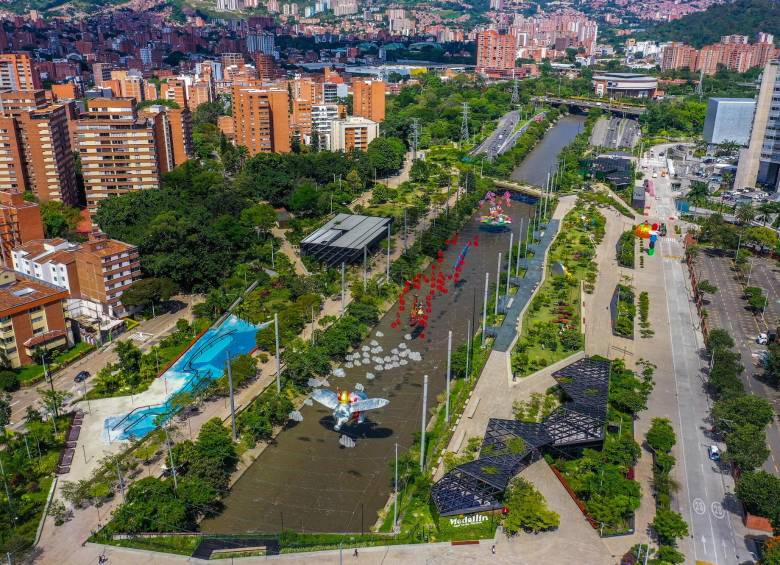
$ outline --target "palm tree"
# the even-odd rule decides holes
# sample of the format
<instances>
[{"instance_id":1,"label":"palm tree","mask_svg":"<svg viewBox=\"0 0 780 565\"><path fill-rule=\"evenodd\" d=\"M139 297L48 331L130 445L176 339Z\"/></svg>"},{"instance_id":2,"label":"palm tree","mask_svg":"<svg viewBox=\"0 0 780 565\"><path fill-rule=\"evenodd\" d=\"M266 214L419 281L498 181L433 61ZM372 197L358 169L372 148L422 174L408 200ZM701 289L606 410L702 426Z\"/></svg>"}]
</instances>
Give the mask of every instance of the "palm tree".
<instances>
[{"instance_id":1,"label":"palm tree","mask_svg":"<svg viewBox=\"0 0 780 565\"><path fill-rule=\"evenodd\" d=\"M707 184L701 181L694 181L690 183L690 188L686 196L689 202L696 204L700 204L707 201L709 197L709 192Z\"/></svg>"},{"instance_id":2,"label":"palm tree","mask_svg":"<svg viewBox=\"0 0 780 565\"><path fill-rule=\"evenodd\" d=\"M736 217L740 224L744 225L751 223L755 219L756 215L756 211L751 204L742 204L737 207L736 213Z\"/></svg>"},{"instance_id":3,"label":"palm tree","mask_svg":"<svg viewBox=\"0 0 780 565\"><path fill-rule=\"evenodd\" d=\"M772 220L772 215L775 214L780 213L780 203L776 202L767 202L759 205L757 209L760 215L757 216L757 219L761 221L764 226L770 221Z\"/></svg>"}]
</instances>

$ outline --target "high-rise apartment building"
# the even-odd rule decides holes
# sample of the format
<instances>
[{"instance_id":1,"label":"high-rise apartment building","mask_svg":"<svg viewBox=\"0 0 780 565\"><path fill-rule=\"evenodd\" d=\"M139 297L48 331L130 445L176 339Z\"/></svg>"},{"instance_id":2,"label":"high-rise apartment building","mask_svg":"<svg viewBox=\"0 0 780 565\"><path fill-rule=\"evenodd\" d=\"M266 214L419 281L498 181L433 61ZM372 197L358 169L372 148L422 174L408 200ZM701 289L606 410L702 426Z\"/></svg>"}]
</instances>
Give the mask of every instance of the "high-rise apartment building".
<instances>
[{"instance_id":1,"label":"high-rise apartment building","mask_svg":"<svg viewBox=\"0 0 780 565\"><path fill-rule=\"evenodd\" d=\"M37 203L25 201L21 192L11 191L0 191L0 263L6 266L11 266L11 252L14 247L28 241L43 238L44 232L39 205Z\"/></svg>"},{"instance_id":2,"label":"high-rise apartment building","mask_svg":"<svg viewBox=\"0 0 780 565\"><path fill-rule=\"evenodd\" d=\"M334 104L313 105L311 109L312 144L315 145L315 133L316 135L316 145L318 149L326 149L330 147L330 142L331 126L333 121L341 117L340 112L339 105Z\"/></svg>"},{"instance_id":3,"label":"high-rise apartment building","mask_svg":"<svg viewBox=\"0 0 780 565\"><path fill-rule=\"evenodd\" d=\"M379 135L379 124L371 120L361 117L351 116L344 119L340 119L332 120L331 124L330 141L330 151L343 151L347 153L351 152L355 150L365 151L370 143Z\"/></svg>"},{"instance_id":4,"label":"high-rise apartment building","mask_svg":"<svg viewBox=\"0 0 780 565\"><path fill-rule=\"evenodd\" d=\"M272 55L275 48L275 38L274 34L266 32L262 32L258 33L249 33L246 37L246 45L248 53L261 52L267 55Z\"/></svg>"},{"instance_id":5,"label":"high-rise apartment building","mask_svg":"<svg viewBox=\"0 0 780 565\"><path fill-rule=\"evenodd\" d=\"M375 122L380 122L384 120L385 116L385 92L386 86L383 81L371 80L355 80L352 85L353 89L353 115L366 118Z\"/></svg>"},{"instance_id":6,"label":"high-rise apartment building","mask_svg":"<svg viewBox=\"0 0 780 565\"><path fill-rule=\"evenodd\" d=\"M162 84L161 93L161 98L167 100L177 103L180 109L188 107L187 86L186 81L179 79L169 79L164 83Z\"/></svg>"},{"instance_id":7,"label":"high-rise apartment building","mask_svg":"<svg viewBox=\"0 0 780 565\"><path fill-rule=\"evenodd\" d=\"M69 103L49 104L41 90L0 91L0 151L6 164L0 168L0 190L31 191L43 202L52 200L74 205L79 203L69 129Z\"/></svg>"},{"instance_id":8,"label":"high-rise apartment building","mask_svg":"<svg viewBox=\"0 0 780 565\"><path fill-rule=\"evenodd\" d=\"M0 54L0 90L33 90L42 88L39 76L33 69L29 56L26 54L6 53L8 54Z\"/></svg>"},{"instance_id":9,"label":"high-rise apartment building","mask_svg":"<svg viewBox=\"0 0 780 565\"><path fill-rule=\"evenodd\" d=\"M95 86L102 86L103 82L111 79L111 75L112 65L108 63L93 63L92 68L93 75L93 79Z\"/></svg>"},{"instance_id":10,"label":"high-rise apartment building","mask_svg":"<svg viewBox=\"0 0 780 565\"><path fill-rule=\"evenodd\" d=\"M42 108L22 113L17 119L20 125L28 183L28 188L38 197L41 202L60 201L70 205L77 205L79 199L75 173L75 164L70 142L66 104L51 104Z\"/></svg>"},{"instance_id":11,"label":"high-rise apartment building","mask_svg":"<svg viewBox=\"0 0 780 565\"><path fill-rule=\"evenodd\" d=\"M476 66L478 71L493 70L510 70L515 68L516 52L516 40L514 36L501 33L495 30L487 30L477 33L477 61Z\"/></svg>"},{"instance_id":12,"label":"high-rise apartment building","mask_svg":"<svg viewBox=\"0 0 780 565\"><path fill-rule=\"evenodd\" d=\"M148 119L153 121L158 164L161 173L169 172L175 167L187 161L193 154L191 113L187 107L176 109L161 105L154 105L145 108L139 112L139 117Z\"/></svg>"},{"instance_id":13,"label":"high-rise apartment building","mask_svg":"<svg viewBox=\"0 0 780 565\"><path fill-rule=\"evenodd\" d=\"M77 139L81 161L88 209L93 215L102 199L136 190L159 188L159 173L153 120L138 117L133 99L119 98L95 98L88 101L88 110L77 123Z\"/></svg>"},{"instance_id":14,"label":"high-rise apartment building","mask_svg":"<svg viewBox=\"0 0 780 565\"><path fill-rule=\"evenodd\" d=\"M738 167L734 182L734 188L753 188L760 182L776 191L780 180L780 110L780 103L776 102L780 88L780 61L772 60L764 68L760 89L756 101L748 147L740 152Z\"/></svg>"},{"instance_id":15,"label":"high-rise apartment building","mask_svg":"<svg viewBox=\"0 0 780 565\"><path fill-rule=\"evenodd\" d=\"M235 144L247 146L250 156L259 153L286 153L291 151L289 108L289 98L287 89L277 88L247 87L233 86L233 117Z\"/></svg>"}]
</instances>

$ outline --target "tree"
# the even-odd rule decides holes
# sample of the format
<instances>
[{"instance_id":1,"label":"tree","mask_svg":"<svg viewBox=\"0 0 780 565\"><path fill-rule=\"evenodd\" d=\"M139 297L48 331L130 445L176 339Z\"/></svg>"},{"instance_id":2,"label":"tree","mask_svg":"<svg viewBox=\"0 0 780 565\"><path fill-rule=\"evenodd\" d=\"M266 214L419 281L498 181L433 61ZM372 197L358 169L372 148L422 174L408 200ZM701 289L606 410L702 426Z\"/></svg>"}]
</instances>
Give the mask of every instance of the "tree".
<instances>
[{"instance_id":1,"label":"tree","mask_svg":"<svg viewBox=\"0 0 780 565\"><path fill-rule=\"evenodd\" d=\"M771 538L764 543L763 550L763 556L761 560L761 565L780 565L780 535L775 537Z\"/></svg>"},{"instance_id":2,"label":"tree","mask_svg":"<svg viewBox=\"0 0 780 565\"><path fill-rule=\"evenodd\" d=\"M254 230L257 235L264 234L270 231L276 224L277 219L276 212L273 207L266 203L259 203L243 210L240 215L240 222L245 226Z\"/></svg>"},{"instance_id":3,"label":"tree","mask_svg":"<svg viewBox=\"0 0 780 565\"><path fill-rule=\"evenodd\" d=\"M17 372L10 370L6 370L0 369L0 391L13 392L17 391L20 387L20 380Z\"/></svg>"},{"instance_id":4,"label":"tree","mask_svg":"<svg viewBox=\"0 0 780 565\"><path fill-rule=\"evenodd\" d=\"M744 225L751 223L755 219L756 215L756 211L751 204L742 204L737 207L736 213L736 217L740 224Z\"/></svg>"},{"instance_id":5,"label":"tree","mask_svg":"<svg viewBox=\"0 0 780 565\"><path fill-rule=\"evenodd\" d=\"M753 470L761 466L769 455L769 451L766 445L766 436L765 431L757 426L749 424L745 424L736 428L727 435L726 440L727 451L725 455L726 459L744 472Z\"/></svg>"},{"instance_id":6,"label":"tree","mask_svg":"<svg viewBox=\"0 0 780 565\"><path fill-rule=\"evenodd\" d=\"M668 418L653 418L651 426L646 435L647 442L654 451L662 453L669 453L676 442L676 437L671 422Z\"/></svg>"},{"instance_id":7,"label":"tree","mask_svg":"<svg viewBox=\"0 0 780 565\"><path fill-rule=\"evenodd\" d=\"M377 176L383 177L398 171L403 166L406 147L400 139L391 137L380 137L373 140L368 146L366 154L371 167L376 170Z\"/></svg>"},{"instance_id":8,"label":"tree","mask_svg":"<svg viewBox=\"0 0 780 565\"><path fill-rule=\"evenodd\" d=\"M143 354L139 348L130 340L125 340L121 341L117 341L114 348L119 359L118 364L119 369L124 375L129 376L136 374L140 371L141 358Z\"/></svg>"},{"instance_id":9,"label":"tree","mask_svg":"<svg viewBox=\"0 0 780 565\"><path fill-rule=\"evenodd\" d=\"M11 396L6 393L1 395L0 396L0 431L4 429L10 422L12 412L11 403Z\"/></svg>"},{"instance_id":10,"label":"tree","mask_svg":"<svg viewBox=\"0 0 780 565\"><path fill-rule=\"evenodd\" d=\"M57 201L46 201L40 205L41 219L44 226L44 231L47 238L61 238L70 237L81 220L80 210Z\"/></svg>"},{"instance_id":11,"label":"tree","mask_svg":"<svg viewBox=\"0 0 780 565\"><path fill-rule=\"evenodd\" d=\"M674 547L666 545L661 545L656 552L656 558L663 564L669 563L674 564L681 564L685 562L685 555Z\"/></svg>"},{"instance_id":12,"label":"tree","mask_svg":"<svg viewBox=\"0 0 780 565\"><path fill-rule=\"evenodd\" d=\"M768 518L776 527L780 522L780 478L764 471L760 470L744 472L740 477L735 490L737 497L744 503L747 510L752 514Z\"/></svg>"},{"instance_id":13,"label":"tree","mask_svg":"<svg viewBox=\"0 0 780 565\"><path fill-rule=\"evenodd\" d=\"M718 426L723 421L725 429L749 424L763 429L774 419L774 411L772 405L764 398L749 394L730 398L718 400L712 408L713 419Z\"/></svg>"},{"instance_id":14,"label":"tree","mask_svg":"<svg viewBox=\"0 0 780 565\"><path fill-rule=\"evenodd\" d=\"M719 289L708 280L704 278L704 280L699 281L696 287L697 292L700 296L704 294L715 294Z\"/></svg>"},{"instance_id":15,"label":"tree","mask_svg":"<svg viewBox=\"0 0 780 565\"><path fill-rule=\"evenodd\" d=\"M707 184L701 181L692 181L690 184L690 188L686 196L688 201L693 204L700 204L706 202L709 197L709 190Z\"/></svg>"},{"instance_id":16,"label":"tree","mask_svg":"<svg viewBox=\"0 0 780 565\"><path fill-rule=\"evenodd\" d=\"M688 525L678 512L662 508L657 509L655 518L651 524L651 526L656 533L660 542L665 545L676 546L676 540L680 538L686 537L689 533Z\"/></svg>"},{"instance_id":17,"label":"tree","mask_svg":"<svg viewBox=\"0 0 780 565\"><path fill-rule=\"evenodd\" d=\"M505 496L505 504L509 511L504 519L503 524L505 531L512 536L522 529L535 532L557 528L560 521L559 515L548 508L543 496L530 482L518 476L511 483Z\"/></svg>"},{"instance_id":18,"label":"tree","mask_svg":"<svg viewBox=\"0 0 780 565\"><path fill-rule=\"evenodd\" d=\"M48 411L56 417L59 417L59 410L68 399L72 396L69 392L57 390L45 389L37 389L42 402Z\"/></svg>"},{"instance_id":19,"label":"tree","mask_svg":"<svg viewBox=\"0 0 780 565\"><path fill-rule=\"evenodd\" d=\"M707 350L710 352L721 350L729 350L733 348L735 344L733 339L730 335L727 330L720 328L716 328L709 332L706 345Z\"/></svg>"},{"instance_id":20,"label":"tree","mask_svg":"<svg viewBox=\"0 0 780 565\"><path fill-rule=\"evenodd\" d=\"M176 292L176 286L169 278L158 278L152 277L137 280L128 288L122 293L122 302L125 306L142 308L158 306L162 303L170 299Z\"/></svg>"}]
</instances>

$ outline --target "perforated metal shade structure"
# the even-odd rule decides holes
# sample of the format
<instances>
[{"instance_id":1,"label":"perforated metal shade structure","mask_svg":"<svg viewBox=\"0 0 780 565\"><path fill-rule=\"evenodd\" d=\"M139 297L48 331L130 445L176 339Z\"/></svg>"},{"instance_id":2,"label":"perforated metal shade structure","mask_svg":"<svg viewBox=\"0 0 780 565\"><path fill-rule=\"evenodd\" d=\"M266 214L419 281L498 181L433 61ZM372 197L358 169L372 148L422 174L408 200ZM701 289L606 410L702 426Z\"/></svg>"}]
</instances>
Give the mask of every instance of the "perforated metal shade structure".
<instances>
[{"instance_id":1,"label":"perforated metal shade structure","mask_svg":"<svg viewBox=\"0 0 780 565\"><path fill-rule=\"evenodd\" d=\"M345 263L351 264L358 263L363 260L364 248L374 248L379 242L388 237L388 228L391 223L391 218L348 214L340 213L324 225L310 234L300 242L301 254L312 256L316 259L331 266L335 266Z\"/></svg>"},{"instance_id":2,"label":"perforated metal shade structure","mask_svg":"<svg viewBox=\"0 0 780 565\"><path fill-rule=\"evenodd\" d=\"M502 507L503 494L511 479L526 467L540 458L545 451L595 445L603 441L606 422L610 367L610 361L584 358L552 373L565 395L566 401L540 423L527 423L514 420L490 418L482 443L479 459L457 466L442 477L432 488L432 498L441 516L490 510Z\"/></svg>"}]
</instances>

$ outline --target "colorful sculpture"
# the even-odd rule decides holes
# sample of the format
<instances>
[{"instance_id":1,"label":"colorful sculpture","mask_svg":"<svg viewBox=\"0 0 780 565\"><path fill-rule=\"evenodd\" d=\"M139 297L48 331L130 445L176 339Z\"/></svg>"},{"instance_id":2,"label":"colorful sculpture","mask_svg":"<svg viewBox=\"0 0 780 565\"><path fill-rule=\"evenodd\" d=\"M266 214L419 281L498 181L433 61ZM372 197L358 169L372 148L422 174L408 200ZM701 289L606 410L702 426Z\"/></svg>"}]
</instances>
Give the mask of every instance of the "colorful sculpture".
<instances>
[{"instance_id":1,"label":"colorful sculpture","mask_svg":"<svg viewBox=\"0 0 780 565\"><path fill-rule=\"evenodd\" d=\"M365 392L358 390L351 392L347 390L339 390L335 392L325 389L314 389L311 396L315 400L333 411L332 414L335 421L334 430L339 431L343 425L354 422L361 425L365 420L365 412L383 407L389 404L389 400L380 398L369 398Z\"/></svg>"},{"instance_id":2,"label":"colorful sculpture","mask_svg":"<svg viewBox=\"0 0 780 565\"><path fill-rule=\"evenodd\" d=\"M511 204L511 196L508 191L499 196L490 190L485 196L479 204L482 205L489 203L489 210L487 215L481 215L480 220L482 227L491 230L502 230L512 225L512 218L507 214L503 212L502 201L508 209Z\"/></svg>"}]
</instances>

